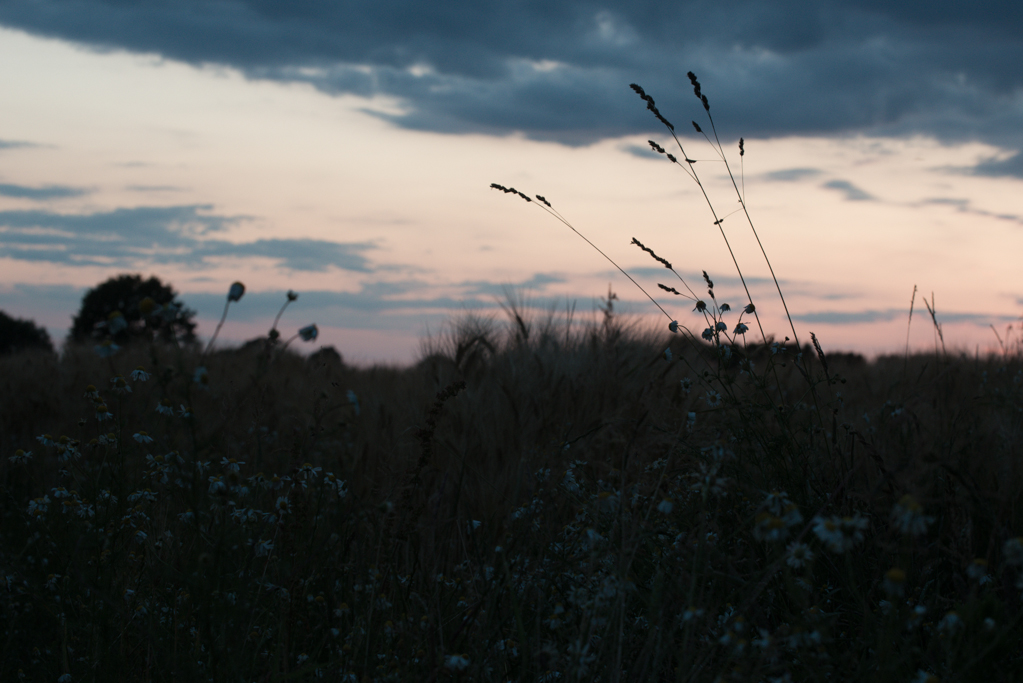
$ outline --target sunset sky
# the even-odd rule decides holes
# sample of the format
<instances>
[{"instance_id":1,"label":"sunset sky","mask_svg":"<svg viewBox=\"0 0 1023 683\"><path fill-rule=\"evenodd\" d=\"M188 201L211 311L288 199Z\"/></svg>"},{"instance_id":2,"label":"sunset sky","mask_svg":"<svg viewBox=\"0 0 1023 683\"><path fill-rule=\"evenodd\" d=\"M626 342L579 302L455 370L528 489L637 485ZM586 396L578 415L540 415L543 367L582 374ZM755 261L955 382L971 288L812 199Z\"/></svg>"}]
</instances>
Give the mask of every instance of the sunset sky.
<instances>
[{"instance_id":1,"label":"sunset sky","mask_svg":"<svg viewBox=\"0 0 1023 683\"><path fill-rule=\"evenodd\" d=\"M301 294L281 323L285 334L317 322L321 344L331 344L355 364L414 361L421 338L467 310L497 316L507 288L538 306L576 301L577 316L589 316L610 284L622 300L619 308L663 327L669 321L596 251L536 206L488 188L492 181L546 197L574 226L627 270L683 324L701 327L690 303L655 294L674 277L629 242L635 236L670 261L695 290L705 269L716 282L718 298L738 307L748 303L727 250L697 185L647 145L649 138L679 156L670 135L628 85L640 83L675 129L710 193L767 329L783 336L788 329L772 281L719 157L689 122L709 125L685 72L697 73L727 156L802 336L814 331L827 349L882 353L903 349L911 294L919 286L911 338L914 348L932 348L935 338L921 298L933 296L947 344L988 351L1023 312L1023 3L751 1L719 2L440 2L0 0L0 310L45 325L56 342L63 339L86 289L119 273L153 274L172 284L198 316L200 336L211 334L233 280L249 288L220 334L227 345L265 333L290 288Z\"/></svg>"}]
</instances>

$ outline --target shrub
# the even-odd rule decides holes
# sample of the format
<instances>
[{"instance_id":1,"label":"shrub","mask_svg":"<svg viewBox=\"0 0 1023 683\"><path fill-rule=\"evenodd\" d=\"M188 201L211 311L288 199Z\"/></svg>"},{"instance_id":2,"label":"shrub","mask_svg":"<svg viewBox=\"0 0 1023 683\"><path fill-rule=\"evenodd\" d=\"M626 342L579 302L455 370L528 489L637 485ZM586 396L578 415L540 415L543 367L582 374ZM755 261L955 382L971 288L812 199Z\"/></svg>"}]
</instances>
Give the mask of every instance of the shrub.
<instances>
[{"instance_id":1,"label":"shrub","mask_svg":"<svg viewBox=\"0 0 1023 683\"><path fill-rule=\"evenodd\" d=\"M133 339L149 339L158 338L166 342L195 343L195 324L193 320L195 313L176 300L177 294L169 284L163 284L155 275L144 281L141 275L124 274L108 279L86 293L69 335L69 342L85 343L91 340L107 337L122 345Z\"/></svg>"},{"instance_id":2,"label":"shrub","mask_svg":"<svg viewBox=\"0 0 1023 683\"><path fill-rule=\"evenodd\" d=\"M54 349L48 333L45 329L36 325L33 320L15 319L0 310L0 354L6 354L24 350L35 349L46 351L52 353Z\"/></svg>"}]
</instances>

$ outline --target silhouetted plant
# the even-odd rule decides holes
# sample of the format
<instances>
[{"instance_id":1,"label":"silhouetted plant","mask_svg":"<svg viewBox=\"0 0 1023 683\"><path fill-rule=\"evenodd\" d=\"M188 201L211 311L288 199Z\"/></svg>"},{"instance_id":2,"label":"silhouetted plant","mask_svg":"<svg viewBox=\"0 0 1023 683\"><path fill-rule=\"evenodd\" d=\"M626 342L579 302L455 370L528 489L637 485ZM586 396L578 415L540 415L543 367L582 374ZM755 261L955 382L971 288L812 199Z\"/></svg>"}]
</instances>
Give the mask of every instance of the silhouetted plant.
<instances>
[{"instance_id":1,"label":"silhouetted plant","mask_svg":"<svg viewBox=\"0 0 1023 683\"><path fill-rule=\"evenodd\" d=\"M52 353L54 350L52 342L48 333L45 329L36 325L33 320L15 319L0 310L0 354L5 354L32 349L47 351Z\"/></svg>"},{"instance_id":2,"label":"silhouetted plant","mask_svg":"<svg viewBox=\"0 0 1023 683\"><path fill-rule=\"evenodd\" d=\"M133 339L143 338L190 344L195 341L195 313L176 300L177 294L169 284L163 284L155 275L144 281L141 275L124 274L108 279L86 293L69 335L69 341L82 343L101 338L109 338L122 345Z\"/></svg>"}]
</instances>

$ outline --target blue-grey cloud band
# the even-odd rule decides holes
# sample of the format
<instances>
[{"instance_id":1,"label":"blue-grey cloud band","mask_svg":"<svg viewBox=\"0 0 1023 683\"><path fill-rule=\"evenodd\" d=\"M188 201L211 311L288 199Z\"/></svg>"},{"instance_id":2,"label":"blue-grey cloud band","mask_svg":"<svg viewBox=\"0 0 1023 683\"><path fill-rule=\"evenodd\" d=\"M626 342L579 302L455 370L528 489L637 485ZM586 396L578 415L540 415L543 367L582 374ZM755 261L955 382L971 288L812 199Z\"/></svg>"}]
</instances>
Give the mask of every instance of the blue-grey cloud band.
<instances>
[{"instance_id":1,"label":"blue-grey cloud band","mask_svg":"<svg viewBox=\"0 0 1023 683\"><path fill-rule=\"evenodd\" d=\"M312 239L262 239L244 242L231 242L213 236L243 219L209 214L210 206L186 205L181 206L127 208L84 214L63 214L42 210L0 211L0 256L27 261L46 262L70 266L95 265L127 267L134 263L181 263L201 268L215 258L268 258L288 270L323 271L332 267L357 272L371 272L371 265L363 254L376 246L370 243L341 243Z\"/></svg>"},{"instance_id":2,"label":"blue-grey cloud band","mask_svg":"<svg viewBox=\"0 0 1023 683\"><path fill-rule=\"evenodd\" d=\"M159 2L155 0L0 0L0 24L95 47L153 53L190 63L229 65L254 78L309 82L326 93L385 94L401 100L404 113L385 117L406 128L445 132L522 133L531 138L578 144L656 128L626 85L638 81L680 125L700 112L685 78L687 68L697 72L722 122L738 137L849 133L926 134L948 141L977 139L1015 150L1023 147L1023 70L1023 4L1010 0L971 3L863 0L822 3L809 0L726 0L714 3L662 0L599 3L577 0L558 3L470 0L424 3L407 0L350 0L345 2L246 0ZM981 166L979 174L1023 176L1019 158Z\"/></svg>"}]
</instances>

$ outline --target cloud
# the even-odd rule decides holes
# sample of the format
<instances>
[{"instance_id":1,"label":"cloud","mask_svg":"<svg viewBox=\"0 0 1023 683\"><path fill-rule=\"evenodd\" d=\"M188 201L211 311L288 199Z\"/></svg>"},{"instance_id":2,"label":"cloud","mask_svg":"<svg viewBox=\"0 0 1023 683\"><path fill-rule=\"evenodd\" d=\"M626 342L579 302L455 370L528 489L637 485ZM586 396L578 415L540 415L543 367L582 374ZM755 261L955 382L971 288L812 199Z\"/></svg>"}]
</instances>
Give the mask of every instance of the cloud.
<instances>
[{"instance_id":1,"label":"cloud","mask_svg":"<svg viewBox=\"0 0 1023 683\"><path fill-rule=\"evenodd\" d=\"M20 148L35 147L36 145L28 142L18 141L0 140L0 150L5 149L15 149Z\"/></svg>"},{"instance_id":2,"label":"cloud","mask_svg":"<svg viewBox=\"0 0 1023 683\"><path fill-rule=\"evenodd\" d=\"M0 256L27 261L39 261L67 265L96 265L128 267L135 263L182 263L198 267L208 266L213 258L267 258L276 261L280 267L292 270L323 271L332 267L359 272L370 272L371 268L363 253L375 247L369 243L344 243L307 239L264 239L237 243L215 238L217 234L242 221L245 217L227 217L210 214L211 207L207 205L132 208L86 214L60 214L47 211L0 211Z\"/></svg>"},{"instance_id":3,"label":"cloud","mask_svg":"<svg viewBox=\"0 0 1023 683\"><path fill-rule=\"evenodd\" d=\"M810 168L793 168L791 169L785 169L766 173L761 176L765 181L788 182L794 182L817 176L823 172L818 169Z\"/></svg>"},{"instance_id":4,"label":"cloud","mask_svg":"<svg viewBox=\"0 0 1023 683\"><path fill-rule=\"evenodd\" d=\"M29 199L37 201L75 197L88 193L88 190L64 186L46 186L35 188L10 184L0 184L0 196Z\"/></svg>"},{"instance_id":5,"label":"cloud","mask_svg":"<svg viewBox=\"0 0 1023 683\"><path fill-rule=\"evenodd\" d=\"M793 318L802 322L841 325L854 325L878 322L886 322L901 318L908 319L909 313L908 309L899 309L871 310L845 312L828 311L802 314L793 314ZM951 312L939 312L937 316L939 324L948 323L973 323L980 326L987 326L993 322L998 323L1011 322L1016 319L1012 316L977 313ZM926 325L931 322L925 320ZM925 319L928 314L924 313Z\"/></svg>"},{"instance_id":6,"label":"cloud","mask_svg":"<svg viewBox=\"0 0 1023 683\"><path fill-rule=\"evenodd\" d=\"M821 3L810 0L647 0L643 2L568 0L556 4L463 0L432 4L398 0L338 3L309 0L270 4L260 0L112 2L105 0L0 0L0 24L105 50L132 50L198 65L227 65L253 78L310 83L323 92L397 97L402 112L375 114L405 128L456 133L523 134L531 138L578 145L612 136L660 130L627 84L640 82L680 130L689 130L688 119L706 120L684 73L690 68L700 76L721 132L729 138L843 133L924 134L950 141L976 139L1014 149L1023 148L1023 70L1023 4L994 0L968 4L947 2L852 0Z\"/></svg>"},{"instance_id":7,"label":"cloud","mask_svg":"<svg viewBox=\"0 0 1023 683\"><path fill-rule=\"evenodd\" d=\"M989 159L975 165L970 171L975 175L997 177L1010 177L1023 178L1023 152L1018 152L1013 155L1004 159Z\"/></svg>"},{"instance_id":8,"label":"cloud","mask_svg":"<svg viewBox=\"0 0 1023 683\"><path fill-rule=\"evenodd\" d=\"M873 196L857 187L848 181L840 180L834 180L823 184L823 187L840 191L845 193L845 199L849 201L856 201L875 200Z\"/></svg>"}]
</instances>

